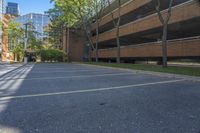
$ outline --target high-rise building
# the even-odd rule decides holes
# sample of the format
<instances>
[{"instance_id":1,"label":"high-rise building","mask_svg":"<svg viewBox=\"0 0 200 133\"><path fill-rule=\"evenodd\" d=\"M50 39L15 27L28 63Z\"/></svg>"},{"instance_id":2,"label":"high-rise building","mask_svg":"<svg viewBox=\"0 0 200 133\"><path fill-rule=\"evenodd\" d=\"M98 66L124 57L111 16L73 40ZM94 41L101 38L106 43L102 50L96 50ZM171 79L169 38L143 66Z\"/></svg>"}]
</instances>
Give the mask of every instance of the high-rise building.
<instances>
[{"instance_id":1,"label":"high-rise building","mask_svg":"<svg viewBox=\"0 0 200 133\"><path fill-rule=\"evenodd\" d=\"M48 16L48 15L33 13L29 13L31 14L25 14L27 15L20 16L15 19L15 21L20 23L24 25L24 24L31 23L34 30L37 34L36 35L37 38L41 38L45 37L44 33L44 29L47 25L48 26L50 20Z\"/></svg>"},{"instance_id":2,"label":"high-rise building","mask_svg":"<svg viewBox=\"0 0 200 133\"><path fill-rule=\"evenodd\" d=\"M19 14L19 7L18 3L8 2L6 8L6 14L15 15L13 16L18 16Z\"/></svg>"},{"instance_id":3,"label":"high-rise building","mask_svg":"<svg viewBox=\"0 0 200 133\"><path fill-rule=\"evenodd\" d=\"M5 12L5 0L0 0L0 54L2 51L2 25L3 15Z\"/></svg>"},{"instance_id":4,"label":"high-rise building","mask_svg":"<svg viewBox=\"0 0 200 133\"><path fill-rule=\"evenodd\" d=\"M5 5L5 0L0 0L0 14L4 14L6 9L6 5L5 7L6 3Z\"/></svg>"}]
</instances>

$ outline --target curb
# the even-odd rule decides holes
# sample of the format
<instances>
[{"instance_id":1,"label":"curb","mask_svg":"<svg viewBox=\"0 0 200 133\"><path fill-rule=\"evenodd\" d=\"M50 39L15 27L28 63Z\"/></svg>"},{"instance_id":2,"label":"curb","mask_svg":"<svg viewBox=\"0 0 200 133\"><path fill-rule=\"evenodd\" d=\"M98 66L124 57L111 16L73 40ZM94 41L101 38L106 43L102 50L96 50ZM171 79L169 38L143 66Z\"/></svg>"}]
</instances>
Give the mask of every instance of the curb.
<instances>
[{"instance_id":1,"label":"curb","mask_svg":"<svg viewBox=\"0 0 200 133\"><path fill-rule=\"evenodd\" d=\"M21 68L27 65L25 64L22 65L16 68L5 73L1 75L0 74L0 78L1 78L8 74Z\"/></svg>"},{"instance_id":2,"label":"curb","mask_svg":"<svg viewBox=\"0 0 200 133\"><path fill-rule=\"evenodd\" d=\"M135 73L136 74L140 74L138 73L152 75L162 77L175 78L179 78L184 79L189 81L200 82L200 77L191 76L176 74L166 73L158 72L148 71L138 70L123 68L118 68L114 67L104 66L93 64L82 64L78 63L78 64L88 66L94 66L103 68L107 68L117 70L121 70Z\"/></svg>"}]
</instances>

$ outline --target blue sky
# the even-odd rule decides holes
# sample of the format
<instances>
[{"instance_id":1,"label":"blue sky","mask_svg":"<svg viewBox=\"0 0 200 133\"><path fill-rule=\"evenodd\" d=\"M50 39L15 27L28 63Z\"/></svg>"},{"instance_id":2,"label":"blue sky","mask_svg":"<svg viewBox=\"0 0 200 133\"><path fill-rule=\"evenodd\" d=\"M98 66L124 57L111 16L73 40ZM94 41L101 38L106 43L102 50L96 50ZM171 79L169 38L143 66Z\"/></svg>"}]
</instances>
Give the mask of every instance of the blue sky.
<instances>
[{"instance_id":1,"label":"blue sky","mask_svg":"<svg viewBox=\"0 0 200 133\"><path fill-rule=\"evenodd\" d=\"M8 2L15 2L19 4L20 12L21 16L22 15L29 13L44 13L45 10L46 12L49 8L53 7L53 4L50 4L50 0L5 0Z\"/></svg>"}]
</instances>

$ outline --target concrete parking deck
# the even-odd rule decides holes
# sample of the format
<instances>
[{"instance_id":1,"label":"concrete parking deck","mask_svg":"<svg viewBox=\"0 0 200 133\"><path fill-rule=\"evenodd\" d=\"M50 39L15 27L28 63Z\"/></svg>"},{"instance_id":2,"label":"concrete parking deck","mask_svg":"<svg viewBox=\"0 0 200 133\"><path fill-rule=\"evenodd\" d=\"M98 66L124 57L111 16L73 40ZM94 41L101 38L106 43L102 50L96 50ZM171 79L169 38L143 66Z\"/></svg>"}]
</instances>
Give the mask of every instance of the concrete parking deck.
<instances>
[{"instance_id":1,"label":"concrete parking deck","mask_svg":"<svg viewBox=\"0 0 200 133\"><path fill-rule=\"evenodd\" d=\"M82 64L67 64L63 63L59 64L33 64L27 65L8 74L0 77L0 133L55 133L105 133L200 133L200 82L196 81L189 81L185 78L167 77L114 69L102 67L81 65Z\"/></svg>"}]
</instances>

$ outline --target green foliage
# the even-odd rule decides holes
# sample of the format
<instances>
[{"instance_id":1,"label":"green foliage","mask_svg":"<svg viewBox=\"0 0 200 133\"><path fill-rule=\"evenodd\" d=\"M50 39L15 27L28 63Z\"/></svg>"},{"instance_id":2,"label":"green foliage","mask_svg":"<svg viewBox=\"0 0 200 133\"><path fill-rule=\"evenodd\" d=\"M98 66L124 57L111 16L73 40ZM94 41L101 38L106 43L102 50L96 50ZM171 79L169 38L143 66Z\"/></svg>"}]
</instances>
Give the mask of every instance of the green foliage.
<instances>
[{"instance_id":1,"label":"green foliage","mask_svg":"<svg viewBox=\"0 0 200 133\"><path fill-rule=\"evenodd\" d=\"M38 53L41 57L41 61L44 61L42 62L47 61L53 62L51 61L60 62L65 61L66 57L65 51L64 53L63 51L56 49L45 49L38 51Z\"/></svg>"},{"instance_id":2,"label":"green foliage","mask_svg":"<svg viewBox=\"0 0 200 133\"><path fill-rule=\"evenodd\" d=\"M21 24L14 21L10 21L8 24L8 26L6 30L6 31L8 35L9 41L9 49L11 50L16 46L20 44L21 44L22 40L23 42L24 33L25 33L23 28L22 28Z\"/></svg>"},{"instance_id":3,"label":"green foliage","mask_svg":"<svg viewBox=\"0 0 200 133\"><path fill-rule=\"evenodd\" d=\"M51 19L51 23L47 32L48 32L51 38L48 39L54 44L61 44L62 40L63 30L68 27L79 28L83 28L90 43L91 43L91 39L89 38L90 34L90 26L92 22L92 18L94 14L94 0L50 0L55 3L55 6L47 12Z\"/></svg>"},{"instance_id":4,"label":"green foliage","mask_svg":"<svg viewBox=\"0 0 200 133\"><path fill-rule=\"evenodd\" d=\"M56 7L61 11L62 11L63 18L64 18L68 26L73 26L77 23L83 23L83 21L87 19L92 17L94 12L94 0L53 0L51 1L55 2L55 7Z\"/></svg>"},{"instance_id":5,"label":"green foliage","mask_svg":"<svg viewBox=\"0 0 200 133\"><path fill-rule=\"evenodd\" d=\"M8 24L6 31L8 35L8 37L9 43L8 41L9 50L13 52L15 56L15 59L17 59L17 61L22 61L24 56L23 40L24 34L25 32L21 25L21 24L18 23L14 21L10 21Z\"/></svg>"},{"instance_id":6,"label":"green foliage","mask_svg":"<svg viewBox=\"0 0 200 133\"><path fill-rule=\"evenodd\" d=\"M28 49L33 50L31 51L36 51L40 50L44 48L41 41L37 40L39 41L35 41L34 43L30 43L28 47Z\"/></svg>"},{"instance_id":7,"label":"green foliage","mask_svg":"<svg viewBox=\"0 0 200 133\"><path fill-rule=\"evenodd\" d=\"M8 42L9 50L15 54L15 59L16 57L18 61L22 61L24 56L24 44L25 38L24 40L25 32L25 26L12 20L12 21L9 22L6 31L8 35ZM41 50L43 48L42 44L43 44L42 40L36 38L36 35L38 35L38 33L34 31L34 29L33 25L29 24L27 28L28 39L27 46L28 50L33 52L36 51Z\"/></svg>"},{"instance_id":8,"label":"green foliage","mask_svg":"<svg viewBox=\"0 0 200 133\"><path fill-rule=\"evenodd\" d=\"M57 48L57 47L62 44L61 43L63 32L63 28L65 24L65 16L64 16L62 11L56 6L54 8L50 9L46 12L50 18L51 22L48 26L48 27L45 28L45 33L48 34L48 42L53 45Z\"/></svg>"},{"instance_id":9,"label":"green foliage","mask_svg":"<svg viewBox=\"0 0 200 133\"><path fill-rule=\"evenodd\" d=\"M24 49L22 44L18 44L12 49L14 50L12 50L16 57L18 61L22 61L24 56Z\"/></svg>"},{"instance_id":10,"label":"green foliage","mask_svg":"<svg viewBox=\"0 0 200 133\"><path fill-rule=\"evenodd\" d=\"M0 31L2 31L2 30L3 26L2 28L3 24L2 26L2 21L0 21Z\"/></svg>"}]
</instances>

